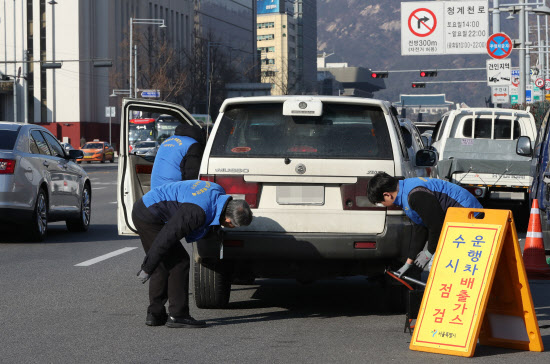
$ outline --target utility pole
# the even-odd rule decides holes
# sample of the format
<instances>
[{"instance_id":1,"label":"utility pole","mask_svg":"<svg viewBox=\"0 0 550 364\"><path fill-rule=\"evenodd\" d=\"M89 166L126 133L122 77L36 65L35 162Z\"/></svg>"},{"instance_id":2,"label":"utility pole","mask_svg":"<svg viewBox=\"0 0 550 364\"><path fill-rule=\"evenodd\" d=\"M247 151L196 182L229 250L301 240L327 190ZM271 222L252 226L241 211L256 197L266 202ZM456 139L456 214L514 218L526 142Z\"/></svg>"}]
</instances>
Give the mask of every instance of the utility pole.
<instances>
[{"instance_id":1,"label":"utility pole","mask_svg":"<svg viewBox=\"0 0 550 364\"><path fill-rule=\"evenodd\" d=\"M27 124L29 120L28 119L28 61L28 50L25 50L24 53L23 73L24 85L23 97L24 107L24 123Z\"/></svg>"},{"instance_id":2,"label":"utility pole","mask_svg":"<svg viewBox=\"0 0 550 364\"><path fill-rule=\"evenodd\" d=\"M28 66L26 62L27 60L27 53L28 53L25 49L25 28L24 24L25 24L24 10L25 6L21 5L21 25L22 23L21 31L22 41L21 39L22 49L22 58L24 62L22 66L23 72L22 82L23 90L23 95L24 115L23 117L24 123L28 123L28 91L27 68Z\"/></svg>"},{"instance_id":3,"label":"utility pole","mask_svg":"<svg viewBox=\"0 0 550 364\"><path fill-rule=\"evenodd\" d=\"M14 33L13 37L14 43L14 84L13 88L14 106L14 122L17 122L18 117L17 112L17 77L16 79L17 71L16 54L16 1L14 0L13 3L13 14L14 30L13 28Z\"/></svg>"},{"instance_id":4,"label":"utility pole","mask_svg":"<svg viewBox=\"0 0 550 364\"><path fill-rule=\"evenodd\" d=\"M519 35L520 39L519 60L520 86L519 88L518 103L522 106L525 101L527 80L529 79L529 73L525 74L525 36L525 11L524 6L520 6L519 15ZM519 0L519 4L523 5L525 0Z\"/></svg>"}]
</instances>

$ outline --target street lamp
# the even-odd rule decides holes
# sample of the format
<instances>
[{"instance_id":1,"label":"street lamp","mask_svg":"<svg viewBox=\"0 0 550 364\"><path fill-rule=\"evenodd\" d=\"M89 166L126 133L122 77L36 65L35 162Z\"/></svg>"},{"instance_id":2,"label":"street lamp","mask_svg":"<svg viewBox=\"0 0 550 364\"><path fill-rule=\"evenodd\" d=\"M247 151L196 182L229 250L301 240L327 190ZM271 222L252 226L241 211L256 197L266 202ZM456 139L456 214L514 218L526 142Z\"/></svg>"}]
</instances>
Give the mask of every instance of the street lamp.
<instances>
[{"instance_id":1,"label":"street lamp","mask_svg":"<svg viewBox=\"0 0 550 364\"><path fill-rule=\"evenodd\" d=\"M61 68L61 66L58 67L56 66L51 67L52 71L52 122L56 122L56 81L55 68ZM54 0L52 0L47 3L52 5L52 61L55 65L55 5L58 3ZM42 66L44 69L44 64Z\"/></svg>"},{"instance_id":2,"label":"street lamp","mask_svg":"<svg viewBox=\"0 0 550 364\"><path fill-rule=\"evenodd\" d=\"M116 97L122 95L130 96L131 95L131 91L128 89L113 89L112 94L111 93L110 97Z\"/></svg>"},{"instance_id":3,"label":"street lamp","mask_svg":"<svg viewBox=\"0 0 550 364\"><path fill-rule=\"evenodd\" d=\"M132 87L132 55L133 49L132 51L133 43L133 24L144 24L157 25L161 28L166 28L165 21L164 19L148 19L130 18L129 50L129 85L130 97L133 89L134 98L138 97L137 96L137 53L136 56L136 64L134 72L134 87Z\"/></svg>"}]
</instances>

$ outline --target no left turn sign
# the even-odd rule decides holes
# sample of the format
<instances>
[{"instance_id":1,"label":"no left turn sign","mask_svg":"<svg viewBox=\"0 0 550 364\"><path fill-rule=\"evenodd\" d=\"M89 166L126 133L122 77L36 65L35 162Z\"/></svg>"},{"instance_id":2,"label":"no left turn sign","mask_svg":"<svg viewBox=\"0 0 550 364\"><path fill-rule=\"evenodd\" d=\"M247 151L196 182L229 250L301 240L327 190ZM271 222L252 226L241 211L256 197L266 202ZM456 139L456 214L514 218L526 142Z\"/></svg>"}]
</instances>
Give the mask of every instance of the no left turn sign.
<instances>
[{"instance_id":1,"label":"no left turn sign","mask_svg":"<svg viewBox=\"0 0 550 364\"><path fill-rule=\"evenodd\" d=\"M538 78L537 80L536 78L535 85L536 87L543 88L545 84L545 83L544 79L540 78Z\"/></svg>"},{"instance_id":2,"label":"no left turn sign","mask_svg":"<svg viewBox=\"0 0 550 364\"><path fill-rule=\"evenodd\" d=\"M410 15L408 21L408 26L410 31L415 35L419 37L424 37L428 36L434 32L437 26L437 19L434 13L430 9L424 8L420 8L413 11Z\"/></svg>"}]
</instances>

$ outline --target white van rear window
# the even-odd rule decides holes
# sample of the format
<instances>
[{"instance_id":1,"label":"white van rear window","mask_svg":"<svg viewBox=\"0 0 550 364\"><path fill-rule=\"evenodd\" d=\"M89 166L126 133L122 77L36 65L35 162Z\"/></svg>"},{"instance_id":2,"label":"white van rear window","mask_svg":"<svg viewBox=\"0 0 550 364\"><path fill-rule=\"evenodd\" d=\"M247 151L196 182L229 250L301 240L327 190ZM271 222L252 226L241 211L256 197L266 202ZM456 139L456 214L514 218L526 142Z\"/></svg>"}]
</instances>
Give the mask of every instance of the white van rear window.
<instances>
[{"instance_id":1,"label":"white van rear window","mask_svg":"<svg viewBox=\"0 0 550 364\"><path fill-rule=\"evenodd\" d=\"M286 157L319 158L328 159L332 158L351 159L357 158L366 159L393 159L390 139L384 114L382 108L371 106L328 103L323 103L323 115L318 117L306 116L283 116L282 103L267 103L265 104L240 104L226 109L215 136L210 156L225 157Z\"/></svg>"},{"instance_id":2,"label":"white van rear window","mask_svg":"<svg viewBox=\"0 0 550 364\"><path fill-rule=\"evenodd\" d=\"M462 136L467 138L482 139L491 139L510 140L519 138L521 134L521 129L518 120L510 120L510 118L502 118L496 117L493 124L492 118L490 117L477 117L476 116L472 135L472 123L474 120L471 116L464 121L462 129Z\"/></svg>"}]
</instances>

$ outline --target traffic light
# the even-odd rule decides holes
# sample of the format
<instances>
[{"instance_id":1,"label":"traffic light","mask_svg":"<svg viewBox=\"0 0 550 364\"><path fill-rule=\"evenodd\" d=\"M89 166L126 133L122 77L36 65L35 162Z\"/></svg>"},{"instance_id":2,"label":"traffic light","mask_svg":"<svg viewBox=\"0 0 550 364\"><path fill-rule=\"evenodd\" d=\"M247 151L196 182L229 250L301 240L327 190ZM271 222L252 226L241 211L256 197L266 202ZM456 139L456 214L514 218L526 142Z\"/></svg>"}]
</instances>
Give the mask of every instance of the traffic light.
<instances>
[{"instance_id":1,"label":"traffic light","mask_svg":"<svg viewBox=\"0 0 550 364\"><path fill-rule=\"evenodd\" d=\"M436 77L437 75L437 70L421 70L420 73L420 77Z\"/></svg>"},{"instance_id":2,"label":"traffic light","mask_svg":"<svg viewBox=\"0 0 550 364\"><path fill-rule=\"evenodd\" d=\"M418 82L413 82L412 84L412 88L424 88L426 87L426 83Z\"/></svg>"},{"instance_id":3,"label":"traffic light","mask_svg":"<svg viewBox=\"0 0 550 364\"><path fill-rule=\"evenodd\" d=\"M387 71L385 72L372 72L371 75L372 78L388 78L388 73Z\"/></svg>"}]
</instances>

